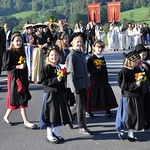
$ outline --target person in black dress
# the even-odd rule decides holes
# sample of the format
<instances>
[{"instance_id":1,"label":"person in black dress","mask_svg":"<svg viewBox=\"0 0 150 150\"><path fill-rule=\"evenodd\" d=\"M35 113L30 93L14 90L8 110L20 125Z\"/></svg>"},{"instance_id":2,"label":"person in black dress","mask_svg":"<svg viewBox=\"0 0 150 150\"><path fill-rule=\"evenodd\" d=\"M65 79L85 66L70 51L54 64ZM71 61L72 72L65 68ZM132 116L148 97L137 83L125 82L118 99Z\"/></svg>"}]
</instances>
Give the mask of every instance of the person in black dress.
<instances>
[{"instance_id":1,"label":"person in black dress","mask_svg":"<svg viewBox=\"0 0 150 150\"><path fill-rule=\"evenodd\" d=\"M127 139L131 142L136 141L140 141L142 140L134 136L133 130L141 130L144 128L145 122L143 102L141 88L140 89L141 84L141 80L139 80L139 76L136 80L135 75L136 75L140 72L134 68L139 65L140 62L141 64L140 55L136 52L138 51L132 51L128 53L129 54L123 53L125 59L123 63L123 66L119 73L118 74L118 83L121 90L122 97L117 111L116 120L116 129L118 133L118 137L122 140L126 139L125 138L125 134L123 130L128 129L128 134Z\"/></svg>"},{"instance_id":2,"label":"person in black dress","mask_svg":"<svg viewBox=\"0 0 150 150\"><path fill-rule=\"evenodd\" d=\"M8 88L6 105L7 109L3 119L3 122L9 125L13 125L12 124L9 120L9 117L13 110L20 109L24 124L25 128L30 129L34 129L38 126L37 125L30 123L27 118L25 107L28 107L28 102L31 98L31 96L29 90L28 71L27 72L26 58L25 51L21 34L18 32L17 32L13 34L11 38L11 43L10 48L6 51L4 52L3 57L3 70L8 72L7 82Z\"/></svg>"},{"instance_id":3,"label":"person in black dress","mask_svg":"<svg viewBox=\"0 0 150 150\"><path fill-rule=\"evenodd\" d=\"M67 99L65 93L64 76L61 76L57 75L57 73L60 69L59 63L61 58L60 55L58 46L54 45L55 46L50 46L47 53L46 63L47 65L42 69L41 74L41 82L44 86L44 92L42 106L40 116L39 127L42 128L47 127L47 139L49 142L57 144L64 141L64 138L60 135L59 131L59 127L61 126L69 123L72 122L72 117L70 109L68 105Z\"/></svg>"},{"instance_id":4,"label":"person in black dress","mask_svg":"<svg viewBox=\"0 0 150 150\"><path fill-rule=\"evenodd\" d=\"M108 75L106 63L104 56L102 53L105 47L105 45L102 41L98 40L96 40L93 45L93 52L95 53L88 58L87 65L88 72L90 73L90 86L87 90L87 97L88 97L86 105L86 116L89 117L94 117L94 116L91 111L99 111L106 110L106 116L109 117L115 117L115 114L110 111L110 109L116 108L118 105L115 96L111 87L108 81ZM99 64L97 63L100 62Z\"/></svg>"},{"instance_id":5,"label":"person in black dress","mask_svg":"<svg viewBox=\"0 0 150 150\"><path fill-rule=\"evenodd\" d=\"M147 80L141 84L142 91L143 93L142 95L143 97L145 117L145 122L144 131L149 132L150 132L150 66L147 61L148 53L149 49L147 48L142 44L137 44L135 47L135 49L139 54L141 58L141 65L139 66L140 70L138 71L143 72L146 74Z\"/></svg>"}]
</instances>

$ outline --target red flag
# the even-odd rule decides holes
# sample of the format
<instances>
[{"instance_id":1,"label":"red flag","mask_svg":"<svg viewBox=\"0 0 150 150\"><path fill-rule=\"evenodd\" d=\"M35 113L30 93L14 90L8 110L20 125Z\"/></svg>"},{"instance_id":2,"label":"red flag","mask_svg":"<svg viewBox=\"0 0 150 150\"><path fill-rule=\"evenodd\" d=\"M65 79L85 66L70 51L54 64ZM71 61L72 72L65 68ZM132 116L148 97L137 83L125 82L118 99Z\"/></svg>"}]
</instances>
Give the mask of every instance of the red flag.
<instances>
[{"instance_id":1,"label":"red flag","mask_svg":"<svg viewBox=\"0 0 150 150\"><path fill-rule=\"evenodd\" d=\"M114 21L119 22L120 20L120 1L116 2L107 2L107 6L108 16L108 22L110 22Z\"/></svg>"},{"instance_id":2,"label":"red flag","mask_svg":"<svg viewBox=\"0 0 150 150\"><path fill-rule=\"evenodd\" d=\"M88 4L88 20L89 22L92 21L96 23L100 22L100 3L90 3L92 4Z\"/></svg>"}]
</instances>

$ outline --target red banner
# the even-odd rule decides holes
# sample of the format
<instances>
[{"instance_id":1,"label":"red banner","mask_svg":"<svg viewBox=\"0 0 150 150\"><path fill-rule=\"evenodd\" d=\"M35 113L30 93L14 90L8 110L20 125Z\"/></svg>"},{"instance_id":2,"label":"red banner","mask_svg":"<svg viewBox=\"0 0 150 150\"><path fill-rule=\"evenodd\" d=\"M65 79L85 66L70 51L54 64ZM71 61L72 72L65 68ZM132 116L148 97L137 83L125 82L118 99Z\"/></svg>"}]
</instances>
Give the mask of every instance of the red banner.
<instances>
[{"instance_id":1,"label":"red banner","mask_svg":"<svg viewBox=\"0 0 150 150\"><path fill-rule=\"evenodd\" d=\"M88 20L89 22L92 21L96 23L100 22L100 3L90 3L92 4L88 4Z\"/></svg>"},{"instance_id":2,"label":"red banner","mask_svg":"<svg viewBox=\"0 0 150 150\"><path fill-rule=\"evenodd\" d=\"M107 2L107 6L108 16L108 22L110 22L114 21L119 22L120 20L120 1L118 2Z\"/></svg>"}]
</instances>

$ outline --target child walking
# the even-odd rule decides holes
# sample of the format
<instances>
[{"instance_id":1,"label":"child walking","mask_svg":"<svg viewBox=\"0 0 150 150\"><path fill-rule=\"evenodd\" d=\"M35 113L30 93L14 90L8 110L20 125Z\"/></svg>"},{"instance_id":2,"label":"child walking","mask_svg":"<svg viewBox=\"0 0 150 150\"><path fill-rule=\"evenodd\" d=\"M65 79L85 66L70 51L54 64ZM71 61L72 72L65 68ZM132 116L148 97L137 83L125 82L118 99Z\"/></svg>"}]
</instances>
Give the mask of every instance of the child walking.
<instances>
[{"instance_id":1,"label":"child walking","mask_svg":"<svg viewBox=\"0 0 150 150\"><path fill-rule=\"evenodd\" d=\"M94 117L94 116L91 111L99 111L106 110L106 116L109 117L115 117L115 114L114 114L109 110L115 108L118 106L117 103L115 96L111 87L108 81L108 75L106 63L105 59L102 53L105 47L105 44L100 40L96 40L93 45L93 55L92 55L88 58L87 65L88 72L90 73L90 86L87 90L87 97L88 97L86 105L86 116L89 117Z\"/></svg>"},{"instance_id":2,"label":"child walking","mask_svg":"<svg viewBox=\"0 0 150 150\"><path fill-rule=\"evenodd\" d=\"M124 54L125 59L123 63L123 67L122 68L118 74L118 83L121 90L122 97L117 111L116 122L116 129L118 133L118 137L122 140L126 139L125 138L124 131L126 129L128 129L128 134L127 139L131 142L137 141L141 141L141 139L134 136L133 130L142 130L144 126L145 122L144 116L143 101L141 94L141 90L140 85L141 87L141 81L135 78L135 74L137 76L139 76L139 71L137 71L136 72L135 67L139 65L140 61L140 57L137 51L132 51L127 54L124 53L123 56Z\"/></svg>"},{"instance_id":3,"label":"child walking","mask_svg":"<svg viewBox=\"0 0 150 150\"><path fill-rule=\"evenodd\" d=\"M5 123L9 125L14 125L9 121L9 117L13 110L20 109L24 124L25 128L29 129L33 129L37 128L37 125L30 123L27 118L25 107L28 107L28 102L31 98L31 96L29 92L29 88L28 73L27 69L26 60L25 50L23 44L23 40L21 34L18 32L14 32L11 38L11 42L10 46L8 50L4 52L3 57L3 70L6 71L7 71L8 75L7 80L8 89L7 96L7 105L6 103L7 110L4 116L3 121Z\"/></svg>"},{"instance_id":4,"label":"child walking","mask_svg":"<svg viewBox=\"0 0 150 150\"><path fill-rule=\"evenodd\" d=\"M59 130L60 126L70 123L72 120L71 112L70 111L67 100L65 96L65 89L63 73L62 75L58 75L58 73L60 69L59 63L61 60L59 49L59 47L55 45L54 46L50 46L47 53L46 63L47 65L42 69L41 76L41 82L44 86L44 92L42 106L40 116L39 128L47 127L47 139L49 142L57 144L64 141L64 138L60 135Z\"/></svg>"}]
</instances>

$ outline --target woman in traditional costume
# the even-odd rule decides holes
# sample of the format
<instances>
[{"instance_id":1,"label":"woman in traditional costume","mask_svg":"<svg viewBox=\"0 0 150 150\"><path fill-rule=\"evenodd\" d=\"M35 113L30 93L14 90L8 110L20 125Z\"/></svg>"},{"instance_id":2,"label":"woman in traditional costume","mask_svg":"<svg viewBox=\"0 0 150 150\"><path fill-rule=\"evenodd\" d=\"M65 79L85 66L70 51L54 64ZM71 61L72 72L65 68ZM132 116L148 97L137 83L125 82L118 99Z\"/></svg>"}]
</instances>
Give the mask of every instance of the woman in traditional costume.
<instances>
[{"instance_id":1,"label":"woman in traditional costume","mask_svg":"<svg viewBox=\"0 0 150 150\"><path fill-rule=\"evenodd\" d=\"M47 47L47 42L45 36L43 32L43 27L47 26L46 25L42 23L38 23L36 24L32 27L36 28L37 32L35 34L36 42L36 46L33 50L33 54L32 67L32 81L34 81L34 83L39 83L41 78L41 70L45 65L45 61L46 57L45 54L45 50Z\"/></svg>"},{"instance_id":2,"label":"woman in traditional costume","mask_svg":"<svg viewBox=\"0 0 150 150\"><path fill-rule=\"evenodd\" d=\"M23 41L25 48L26 57L26 61L28 69L28 74L29 80L31 80L32 70L31 71L32 65L32 53L34 48L36 44L35 38L35 34L33 32L33 27L32 29L33 24L28 24L23 27L25 30L25 31L22 35Z\"/></svg>"}]
</instances>

